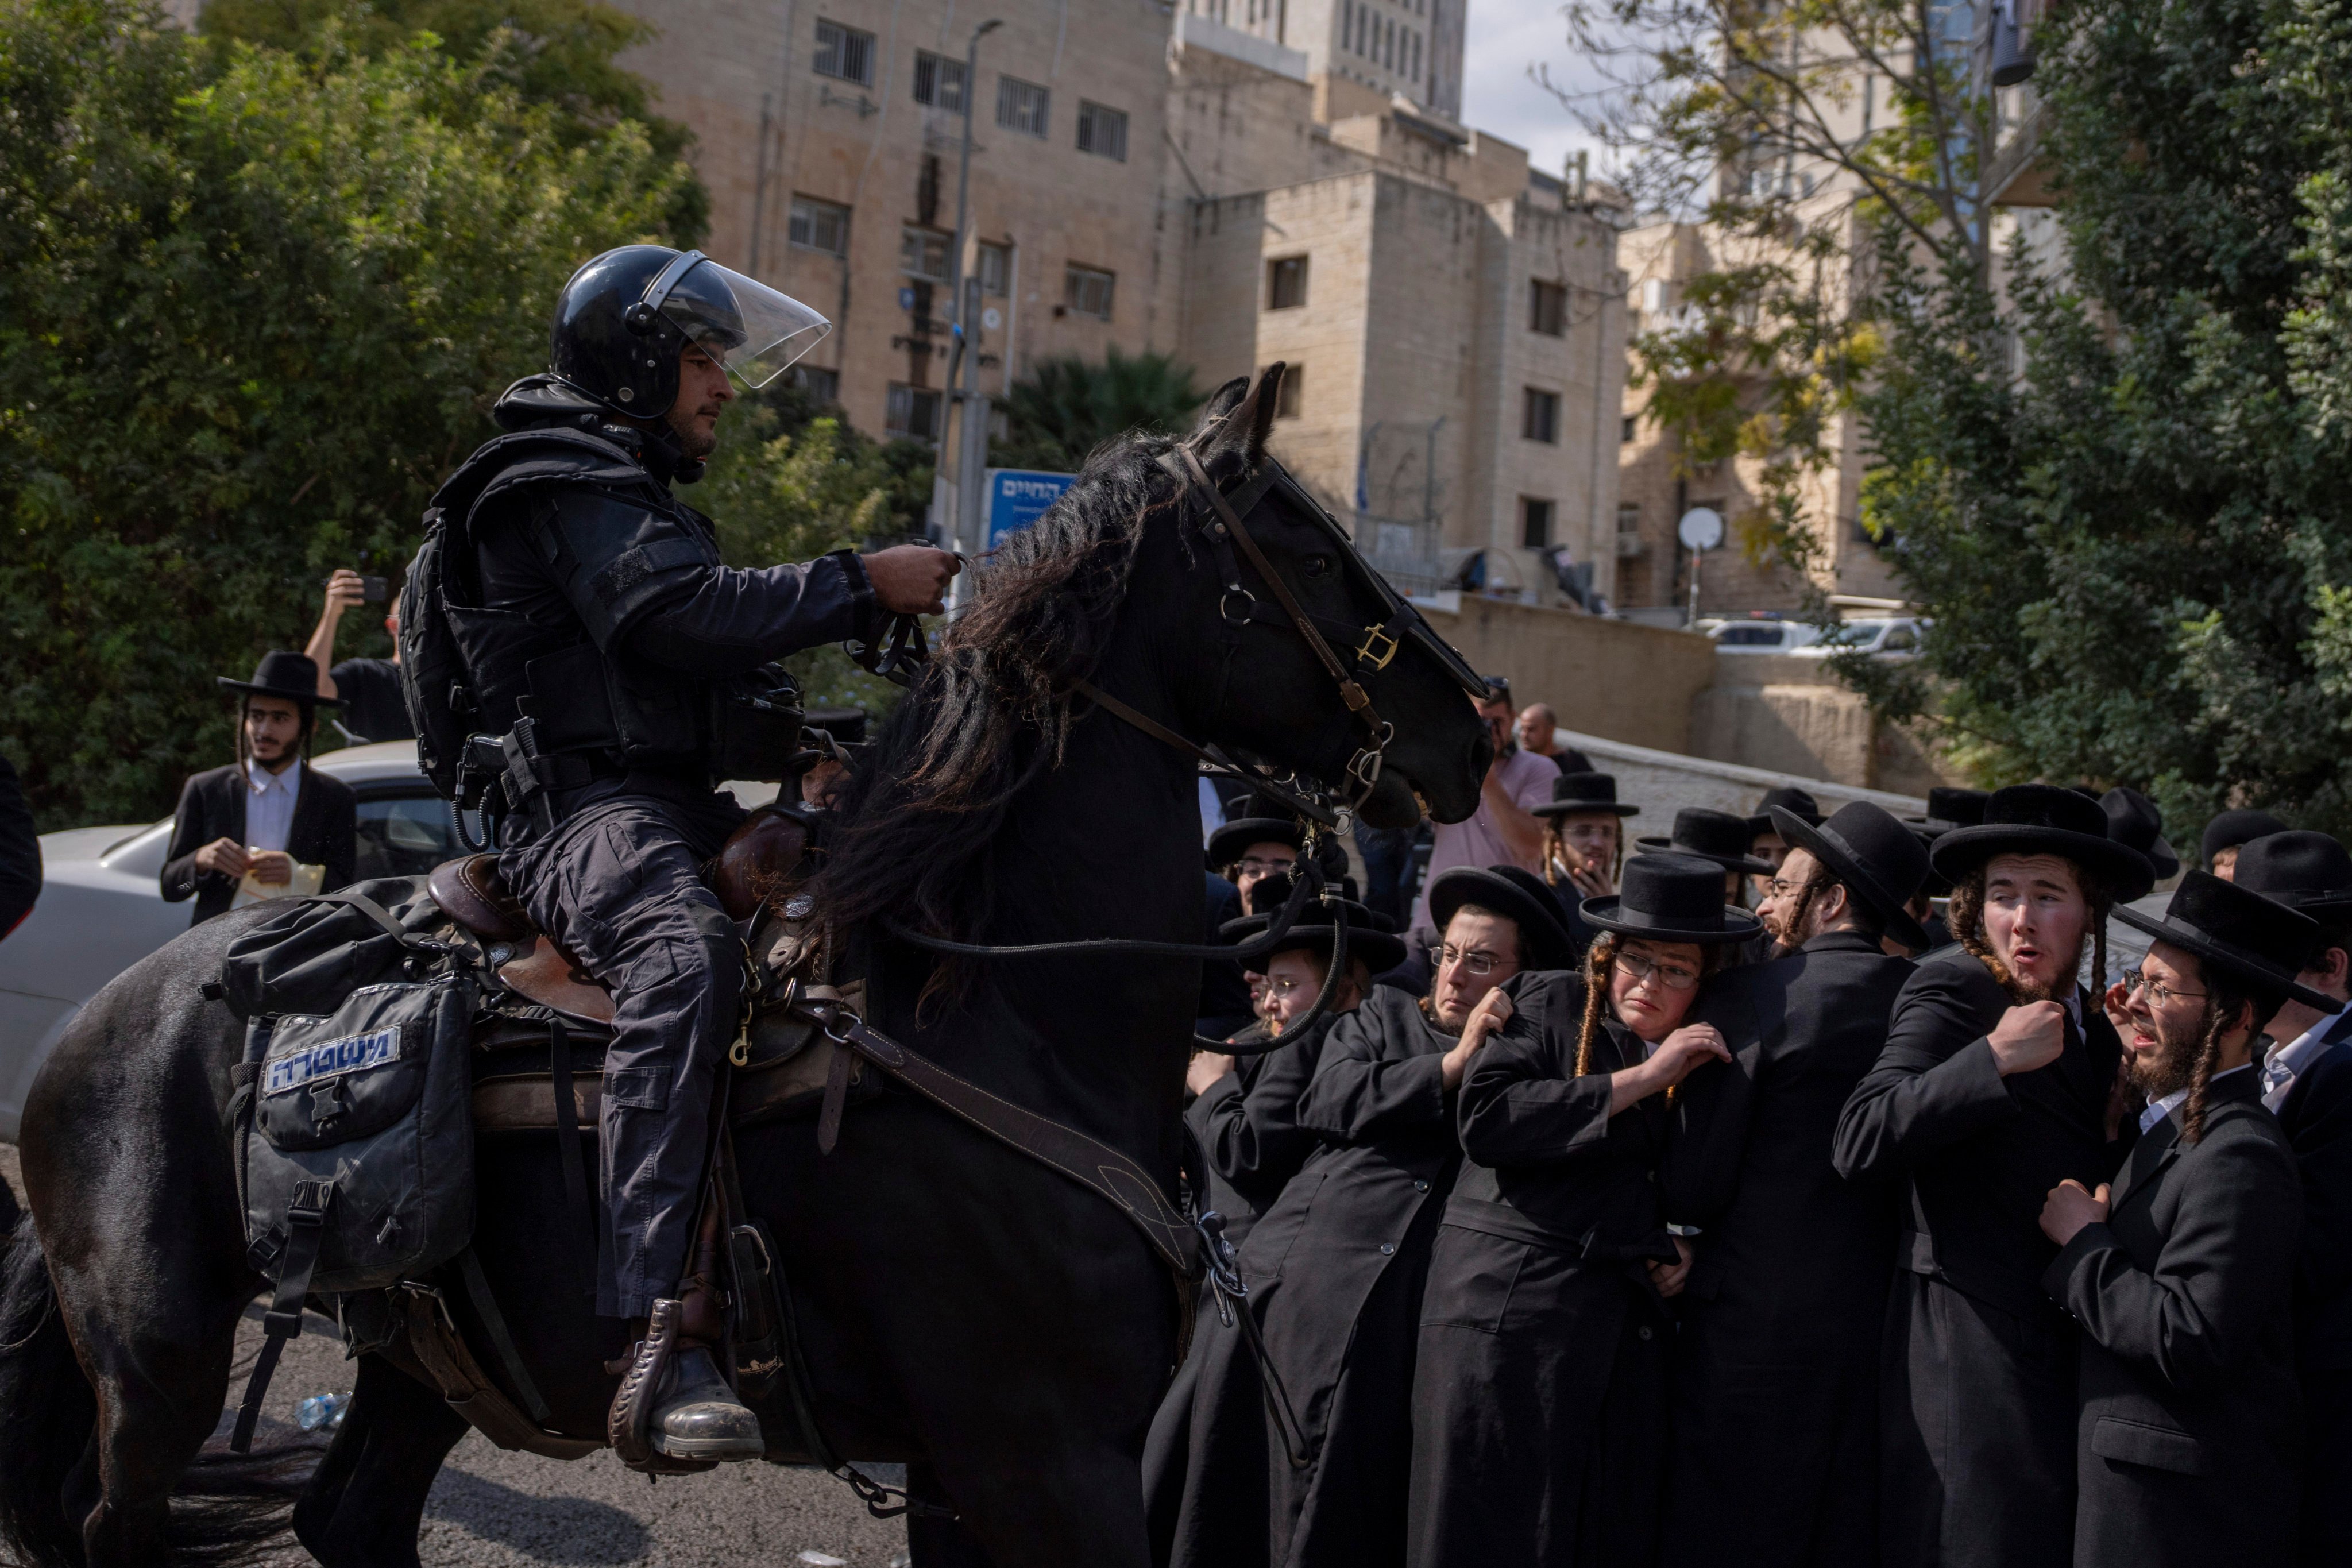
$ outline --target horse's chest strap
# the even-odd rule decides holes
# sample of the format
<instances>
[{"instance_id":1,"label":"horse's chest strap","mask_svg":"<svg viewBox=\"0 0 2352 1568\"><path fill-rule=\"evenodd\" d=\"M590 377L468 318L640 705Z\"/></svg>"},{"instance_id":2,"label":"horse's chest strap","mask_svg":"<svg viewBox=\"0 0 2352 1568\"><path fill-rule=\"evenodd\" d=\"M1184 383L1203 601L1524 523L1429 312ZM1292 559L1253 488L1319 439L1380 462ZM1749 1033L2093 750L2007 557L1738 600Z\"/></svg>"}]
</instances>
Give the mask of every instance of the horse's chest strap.
<instances>
[{"instance_id":1,"label":"horse's chest strap","mask_svg":"<svg viewBox=\"0 0 2352 1568\"><path fill-rule=\"evenodd\" d=\"M1130 1157L1084 1133L1024 1109L948 1070L907 1046L878 1032L854 1013L827 1002L800 1003L795 1008L837 1045L859 1053L911 1090L1007 1146L1057 1171L1107 1199L1134 1225L1170 1268L1186 1282L1198 1281L1204 1270L1198 1235L1150 1176Z\"/></svg>"}]
</instances>

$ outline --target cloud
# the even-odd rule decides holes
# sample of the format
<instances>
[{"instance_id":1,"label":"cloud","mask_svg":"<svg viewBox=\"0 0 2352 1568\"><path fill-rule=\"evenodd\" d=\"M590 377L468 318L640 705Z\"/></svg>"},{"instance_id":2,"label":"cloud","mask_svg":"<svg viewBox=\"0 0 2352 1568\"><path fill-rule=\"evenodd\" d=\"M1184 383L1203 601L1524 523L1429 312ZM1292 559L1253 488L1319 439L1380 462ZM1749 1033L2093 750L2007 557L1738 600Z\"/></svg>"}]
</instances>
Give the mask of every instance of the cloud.
<instances>
[{"instance_id":1,"label":"cloud","mask_svg":"<svg viewBox=\"0 0 2352 1568\"><path fill-rule=\"evenodd\" d=\"M1533 166L1558 174L1569 155L1579 148L1592 147L1599 168L1599 150L1559 100L1530 76L1536 65L1549 66L1552 79L1584 87L1599 81L1591 63L1571 56L1559 0L1468 0L1463 122L1528 148Z\"/></svg>"}]
</instances>

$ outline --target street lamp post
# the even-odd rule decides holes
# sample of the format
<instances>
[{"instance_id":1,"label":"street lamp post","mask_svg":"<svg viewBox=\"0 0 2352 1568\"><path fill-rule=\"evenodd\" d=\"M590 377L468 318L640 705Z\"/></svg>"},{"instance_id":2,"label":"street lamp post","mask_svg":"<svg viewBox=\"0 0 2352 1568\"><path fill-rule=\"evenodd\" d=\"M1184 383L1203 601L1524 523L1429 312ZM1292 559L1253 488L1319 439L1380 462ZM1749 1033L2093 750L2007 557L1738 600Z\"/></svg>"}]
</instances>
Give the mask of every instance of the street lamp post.
<instances>
[{"instance_id":1,"label":"street lamp post","mask_svg":"<svg viewBox=\"0 0 2352 1568\"><path fill-rule=\"evenodd\" d=\"M984 464L986 411L977 395L977 353L973 343L966 292L964 256L969 238L969 177L977 80L977 50L982 38L1002 26L1001 19L990 18L974 30L969 41L961 96L962 136L960 156L956 231L950 264L950 308L954 350L949 378L951 402L960 405L955 542L976 555L986 545L980 536L980 465ZM961 574L953 582L959 599L966 577Z\"/></svg>"}]
</instances>

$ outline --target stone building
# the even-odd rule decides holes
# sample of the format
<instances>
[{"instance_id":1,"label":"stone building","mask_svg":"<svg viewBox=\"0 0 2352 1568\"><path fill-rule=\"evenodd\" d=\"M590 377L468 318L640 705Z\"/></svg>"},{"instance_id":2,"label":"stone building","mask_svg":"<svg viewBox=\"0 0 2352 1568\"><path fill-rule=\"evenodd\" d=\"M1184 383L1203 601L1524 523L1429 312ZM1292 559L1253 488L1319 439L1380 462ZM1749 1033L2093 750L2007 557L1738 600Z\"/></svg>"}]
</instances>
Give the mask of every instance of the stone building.
<instances>
[{"instance_id":1,"label":"stone building","mask_svg":"<svg viewBox=\"0 0 2352 1568\"><path fill-rule=\"evenodd\" d=\"M1461 119L1466 0L1183 0L1183 13L1300 53L1308 78L1332 76L1386 95L1398 94L1452 121Z\"/></svg>"},{"instance_id":2,"label":"stone building","mask_svg":"<svg viewBox=\"0 0 2352 1568\"><path fill-rule=\"evenodd\" d=\"M1164 288L1180 352L1209 383L1280 359L1292 366L1276 424L1276 450L1393 578L1432 590L1460 575L1534 604L1561 602L1553 553L1562 546L1600 594L1610 592L1625 321L1612 212L1575 200L1562 183L1529 167L1524 150L1339 76L1310 72L1307 58L1188 14L1171 53Z\"/></svg>"}]
</instances>

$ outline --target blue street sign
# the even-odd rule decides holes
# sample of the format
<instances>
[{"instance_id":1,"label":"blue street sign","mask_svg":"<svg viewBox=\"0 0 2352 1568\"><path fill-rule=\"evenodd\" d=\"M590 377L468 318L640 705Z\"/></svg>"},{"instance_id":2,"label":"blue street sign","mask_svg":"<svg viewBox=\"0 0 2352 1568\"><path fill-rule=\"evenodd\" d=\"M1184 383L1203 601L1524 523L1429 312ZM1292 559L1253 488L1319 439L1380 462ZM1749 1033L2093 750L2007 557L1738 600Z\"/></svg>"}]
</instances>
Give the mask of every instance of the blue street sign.
<instances>
[{"instance_id":1,"label":"blue street sign","mask_svg":"<svg viewBox=\"0 0 2352 1568\"><path fill-rule=\"evenodd\" d=\"M988 548L994 549L1003 537L1029 524L1045 512L1074 481L1075 475L1054 472L990 468L985 473L985 510L988 521Z\"/></svg>"},{"instance_id":2,"label":"blue street sign","mask_svg":"<svg viewBox=\"0 0 2352 1568\"><path fill-rule=\"evenodd\" d=\"M915 305L915 290L911 288L903 287L898 290L899 306L900 310L912 310Z\"/></svg>"}]
</instances>

